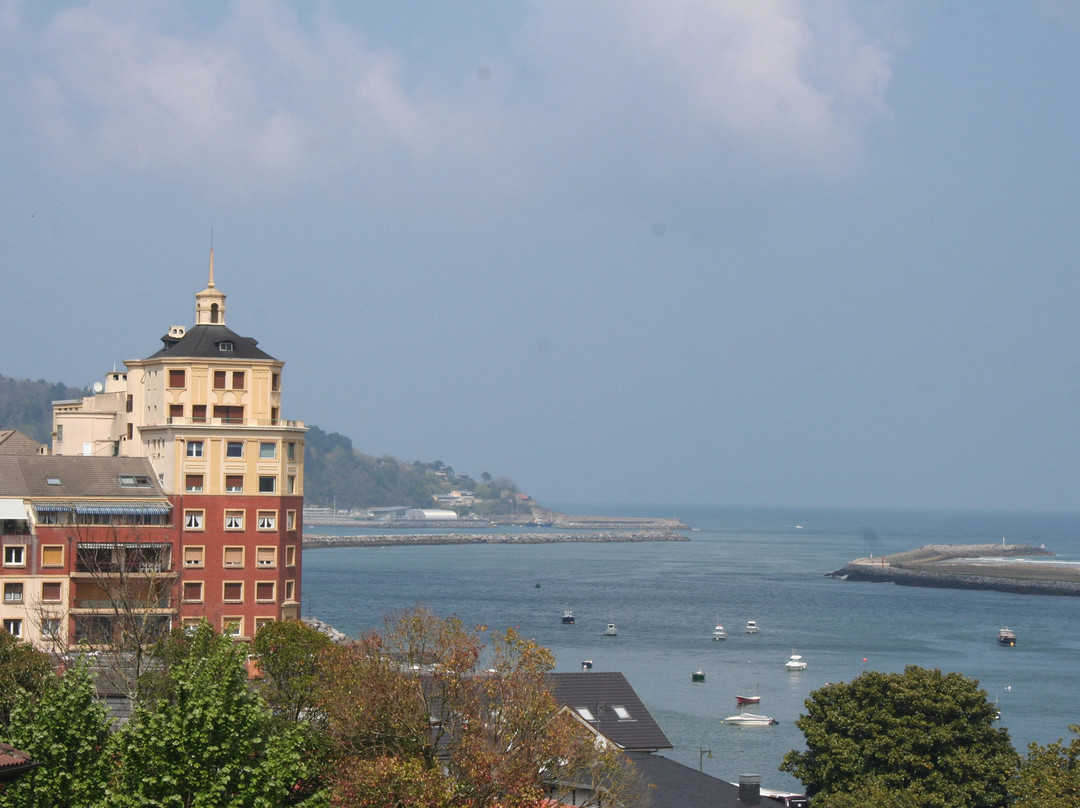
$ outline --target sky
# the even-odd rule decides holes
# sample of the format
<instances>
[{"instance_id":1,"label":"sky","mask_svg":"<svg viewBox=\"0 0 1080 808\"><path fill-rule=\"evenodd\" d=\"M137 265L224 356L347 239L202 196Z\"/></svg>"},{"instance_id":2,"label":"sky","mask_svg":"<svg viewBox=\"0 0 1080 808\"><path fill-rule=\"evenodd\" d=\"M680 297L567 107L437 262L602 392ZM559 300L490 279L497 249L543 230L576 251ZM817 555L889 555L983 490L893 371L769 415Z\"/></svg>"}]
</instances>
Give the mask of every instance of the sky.
<instances>
[{"instance_id":1,"label":"sky","mask_svg":"<svg viewBox=\"0 0 1080 808\"><path fill-rule=\"evenodd\" d=\"M157 350L169 326L194 324L194 294L205 286L212 240L217 288L227 294L227 325L285 363L282 416L346 435L364 453L446 463L462 474L508 476L540 502L1047 510L1080 511L1080 372L1080 3L936 0L619 0L348 2L8 2L0 3L0 260L4 282L0 374L82 386Z\"/></svg>"}]
</instances>

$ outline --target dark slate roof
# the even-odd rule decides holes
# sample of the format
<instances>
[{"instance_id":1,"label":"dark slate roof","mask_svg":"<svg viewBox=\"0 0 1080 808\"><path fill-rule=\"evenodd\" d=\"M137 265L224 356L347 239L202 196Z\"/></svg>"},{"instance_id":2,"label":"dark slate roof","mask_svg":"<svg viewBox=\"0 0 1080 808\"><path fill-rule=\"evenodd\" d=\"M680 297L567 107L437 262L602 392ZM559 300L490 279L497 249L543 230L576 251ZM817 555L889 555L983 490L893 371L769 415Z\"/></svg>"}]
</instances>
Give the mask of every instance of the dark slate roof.
<instances>
[{"instance_id":1,"label":"dark slate roof","mask_svg":"<svg viewBox=\"0 0 1080 808\"><path fill-rule=\"evenodd\" d=\"M650 808L688 808L692 806L707 806L711 808L746 808L747 803L739 802L739 786L713 777L693 768L658 755L638 753L632 753L627 756L633 763L648 785L651 797ZM759 805L763 808L779 808L786 803L766 797L760 797Z\"/></svg>"},{"instance_id":2,"label":"dark slate roof","mask_svg":"<svg viewBox=\"0 0 1080 808\"><path fill-rule=\"evenodd\" d=\"M161 338L165 346L148 358L153 359L173 357L194 358L234 359L247 360L253 359L277 361L274 358L257 347L257 341L249 337L242 337L223 325L214 325L202 324L191 327L180 340L168 335ZM235 348L231 351L222 351L219 345L223 342L232 342Z\"/></svg>"},{"instance_id":3,"label":"dark slate roof","mask_svg":"<svg viewBox=\"0 0 1080 808\"><path fill-rule=\"evenodd\" d=\"M580 673L553 673L549 675L553 694L559 703L580 713L584 707L593 717L581 716L613 743L629 751L650 751L673 748L671 743L622 673L616 672L584 672ZM615 708L622 708L629 717L621 717Z\"/></svg>"},{"instance_id":4,"label":"dark slate roof","mask_svg":"<svg viewBox=\"0 0 1080 808\"><path fill-rule=\"evenodd\" d=\"M41 764L32 759L30 755L5 743L0 743L0 781L9 781L17 778L28 770Z\"/></svg>"},{"instance_id":5,"label":"dark slate roof","mask_svg":"<svg viewBox=\"0 0 1080 808\"><path fill-rule=\"evenodd\" d=\"M94 497L127 500L164 499L165 494L148 459L123 457L16 455L0 455L0 497L41 499ZM149 486L122 486L119 481L120 475L142 475L149 478ZM59 485L49 485L48 479L59 479Z\"/></svg>"}]
</instances>

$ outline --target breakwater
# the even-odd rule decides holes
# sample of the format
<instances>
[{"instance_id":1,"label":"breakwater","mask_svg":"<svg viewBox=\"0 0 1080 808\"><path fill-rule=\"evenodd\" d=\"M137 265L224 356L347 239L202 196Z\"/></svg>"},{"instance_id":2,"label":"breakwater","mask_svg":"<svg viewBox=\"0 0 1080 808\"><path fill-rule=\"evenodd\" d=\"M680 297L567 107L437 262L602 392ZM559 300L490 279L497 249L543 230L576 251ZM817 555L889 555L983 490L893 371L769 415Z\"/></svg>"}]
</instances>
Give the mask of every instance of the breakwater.
<instances>
[{"instance_id":1,"label":"breakwater","mask_svg":"<svg viewBox=\"0 0 1080 808\"><path fill-rule=\"evenodd\" d=\"M828 575L851 581L885 582L908 586L987 590L1024 594L1043 594L1065 596L1080 596L1080 567L1040 562L1031 558L1054 555L1043 547L1028 545L929 545L918 549L876 558L859 558Z\"/></svg>"},{"instance_id":2,"label":"breakwater","mask_svg":"<svg viewBox=\"0 0 1080 808\"><path fill-rule=\"evenodd\" d=\"M369 534L348 536L326 535L304 535L303 546L305 550L333 547L369 547L474 544L537 544L579 542L639 542L690 541L684 534L672 530L608 531L589 530L588 532L496 533L383 534Z\"/></svg>"}]
</instances>

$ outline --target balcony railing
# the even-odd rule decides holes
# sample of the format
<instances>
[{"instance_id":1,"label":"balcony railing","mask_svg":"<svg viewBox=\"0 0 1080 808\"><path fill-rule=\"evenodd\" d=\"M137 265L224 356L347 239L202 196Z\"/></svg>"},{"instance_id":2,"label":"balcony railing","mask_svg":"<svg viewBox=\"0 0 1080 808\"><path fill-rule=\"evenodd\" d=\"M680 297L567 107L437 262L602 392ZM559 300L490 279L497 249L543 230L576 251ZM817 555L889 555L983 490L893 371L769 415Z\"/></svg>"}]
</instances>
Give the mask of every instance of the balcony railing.
<instances>
[{"instance_id":1,"label":"balcony railing","mask_svg":"<svg viewBox=\"0 0 1080 808\"><path fill-rule=\"evenodd\" d=\"M202 425L218 426L269 427L304 428L304 422L299 420L281 419L274 419L205 417L201 418L186 416L168 416L165 420L168 425ZM150 427L142 427L144 431Z\"/></svg>"}]
</instances>

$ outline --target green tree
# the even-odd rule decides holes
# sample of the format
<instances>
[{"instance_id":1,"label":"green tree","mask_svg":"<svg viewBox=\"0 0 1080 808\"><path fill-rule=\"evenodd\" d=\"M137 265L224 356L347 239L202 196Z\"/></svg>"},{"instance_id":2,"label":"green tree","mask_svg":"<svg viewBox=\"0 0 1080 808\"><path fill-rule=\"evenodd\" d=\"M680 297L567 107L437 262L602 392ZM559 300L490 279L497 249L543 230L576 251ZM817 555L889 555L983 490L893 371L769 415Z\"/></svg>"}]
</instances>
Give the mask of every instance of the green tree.
<instances>
[{"instance_id":1,"label":"green tree","mask_svg":"<svg viewBox=\"0 0 1080 808\"><path fill-rule=\"evenodd\" d=\"M323 804L318 793L310 797L306 787L316 764L306 752L306 736L302 726L281 727L247 681L245 663L246 647L216 633L205 621L196 631L185 654L168 670L169 686L157 691L166 695L153 700L145 699L138 704L130 721L114 735L114 747L120 765L107 806L155 806L185 808L266 808L296 804L302 794L306 805Z\"/></svg>"},{"instance_id":2,"label":"green tree","mask_svg":"<svg viewBox=\"0 0 1080 808\"><path fill-rule=\"evenodd\" d=\"M1036 743L1029 744L1026 758L1022 761L1010 786L1010 794L1014 799L1013 808L1063 808L1080 804L1080 767L1077 762L1080 757L1080 725L1070 725L1069 729L1075 736L1066 747L1062 740L1043 746Z\"/></svg>"},{"instance_id":3,"label":"green tree","mask_svg":"<svg viewBox=\"0 0 1080 808\"><path fill-rule=\"evenodd\" d=\"M867 672L848 683L833 684L812 692L805 703L807 712L795 722L806 737L806 751L787 752L780 767L800 780L818 808L849 806L854 795L889 794L889 805L917 805L923 808L994 808L1007 805L1007 781L1018 759L1005 730L993 727L996 710L975 681L956 673L943 674L940 670L910 666L902 673Z\"/></svg>"},{"instance_id":4,"label":"green tree","mask_svg":"<svg viewBox=\"0 0 1080 808\"><path fill-rule=\"evenodd\" d=\"M38 694L44 686L52 670L48 656L0 628L0 727L9 725L10 710L20 691L25 690L32 694Z\"/></svg>"},{"instance_id":5,"label":"green tree","mask_svg":"<svg viewBox=\"0 0 1080 808\"><path fill-rule=\"evenodd\" d=\"M95 684L87 662L79 661L61 674L50 674L39 695L20 690L11 711L11 723L4 737L6 742L30 754L41 765L25 774L0 794L0 805L4 808L92 808L102 803L108 776L105 752L110 730L110 721L107 709L97 698Z\"/></svg>"},{"instance_id":6,"label":"green tree","mask_svg":"<svg viewBox=\"0 0 1080 808\"><path fill-rule=\"evenodd\" d=\"M321 715L317 709L319 697L320 667L324 653L333 643L327 635L297 620L271 622L259 630L254 639L254 650L257 656L260 675L258 686L269 707L283 720L295 722L305 719L321 726Z\"/></svg>"}]
</instances>

